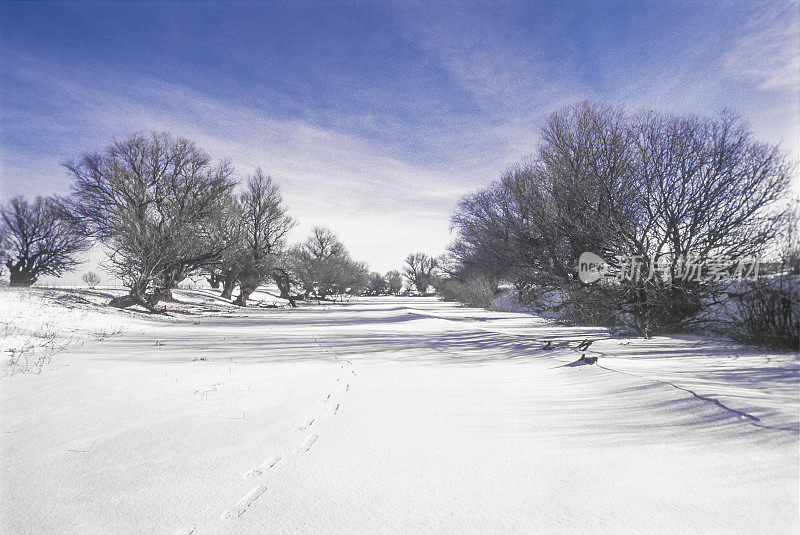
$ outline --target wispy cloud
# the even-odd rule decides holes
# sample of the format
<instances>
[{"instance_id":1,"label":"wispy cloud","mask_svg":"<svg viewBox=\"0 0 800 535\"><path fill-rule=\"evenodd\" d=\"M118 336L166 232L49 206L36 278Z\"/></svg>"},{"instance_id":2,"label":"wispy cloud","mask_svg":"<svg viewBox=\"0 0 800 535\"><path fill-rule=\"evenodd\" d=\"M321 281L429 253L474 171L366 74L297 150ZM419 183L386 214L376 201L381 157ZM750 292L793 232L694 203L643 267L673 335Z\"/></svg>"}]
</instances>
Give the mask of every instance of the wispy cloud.
<instances>
[{"instance_id":1,"label":"wispy cloud","mask_svg":"<svg viewBox=\"0 0 800 535\"><path fill-rule=\"evenodd\" d=\"M755 80L760 89L785 90L796 92L800 89L800 5L796 2L783 2L775 4L759 4L763 9L754 13L752 19L747 25L745 34L737 39L725 58L725 67L730 75Z\"/></svg>"},{"instance_id":2,"label":"wispy cloud","mask_svg":"<svg viewBox=\"0 0 800 535\"><path fill-rule=\"evenodd\" d=\"M85 84L60 76L52 66L38 64L27 57L19 74L36 83L40 96L69 99L71 113L58 117L37 117L31 114L5 115L3 123L12 128L47 129L59 136L103 140L94 146L83 146L81 150L99 150L114 138L119 139L133 132L166 131L192 139L218 159L230 160L242 176L261 167L279 181L290 209L301 223L294 236L298 240L313 225L328 225L340 232L356 257L371 258L377 269L386 270L399 266L405 253L419 247L437 253L449 239L448 214L464 190L439 171L408 163L377 142L311 124L303 120L279 120L268 117L260 110L210 98L186 87L153 80L139 80L137 84ZM4 175L16 174L19 181L43 172L50 190L64 192L69 182L57 166L64 158L51 158L32 168L24 168L28 162L25 158L10 154L3 156ZM75 148L69 158L77 158L79 154Z\"/></svg>"}]
</instances>

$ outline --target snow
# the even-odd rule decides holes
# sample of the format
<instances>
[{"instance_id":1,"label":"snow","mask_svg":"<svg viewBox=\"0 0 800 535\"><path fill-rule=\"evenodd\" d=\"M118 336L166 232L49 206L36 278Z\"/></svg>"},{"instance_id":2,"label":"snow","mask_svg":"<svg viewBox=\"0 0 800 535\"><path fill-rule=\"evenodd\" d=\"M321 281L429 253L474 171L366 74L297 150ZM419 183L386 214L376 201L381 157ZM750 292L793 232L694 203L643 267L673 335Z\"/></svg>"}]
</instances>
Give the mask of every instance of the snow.
<instances>
[{"instance_id":1,"label":"snow","mask_svg":"<svg viewBox=\"0 0 800 535\"><path fill-rule=\"evenodd\" d=\"M234 307L210 290L180 290L170 315L157 317L100 306L104 292L0 291L5 326L4 349L15 347L44 323L62 344L45 366L0 378L0 440L2 444L0 533L431 533L435 532L640 533L797 533L798 522L798 355L742 347L725 341L686 336L615 340L603 329L566 327L531 315L464 308L422 297L352 299L349 303L282 308ZM574 347L585 339L595 340L585 354L600 357L597 365L572 365L582 356ZM281 305L264 292L252 304ZM551 340L554 350L540 349Z\"/></svg>"}]
</instances>

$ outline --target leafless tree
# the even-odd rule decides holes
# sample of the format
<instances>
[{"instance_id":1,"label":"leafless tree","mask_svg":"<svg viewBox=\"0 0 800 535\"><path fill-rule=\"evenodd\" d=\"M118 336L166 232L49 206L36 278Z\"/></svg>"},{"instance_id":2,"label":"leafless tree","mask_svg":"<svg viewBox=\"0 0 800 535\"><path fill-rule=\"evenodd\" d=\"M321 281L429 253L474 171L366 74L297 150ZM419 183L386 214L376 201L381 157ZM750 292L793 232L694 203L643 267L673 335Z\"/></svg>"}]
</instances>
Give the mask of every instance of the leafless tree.
<instances>
[{"instance_id":1,"label":"leafless tree","mask_svg":"<svg viewBox=\"0 0 800 535\"><path fill-rule=\"evenodd\" d=\"M349 261L349 255L344 246L330 230L322 227L314 227L306 241L295 250L296 263L298 276L307 294L313 294L322 299L335 292L338 281L341 277L341 267L343 263Z\"/></svg>"},{"instance_id":2,"label":"leafless tree","mask_svg":"<svg viewBox=\"0 0 800 535\"><path fill-rule=\"evenodd\" d=\"M777 146L771 146L754 140L748 126L738 117L726 113L717 119L672 116L650 113L638 117L635 126L637 151L636 184L647 198L635 236L630 237L631 242L648 254L675 257L692 255L747 256L763 253L775 237L782 213L772 208L785 198L791 175L792 168Z\"/></svg>"},{"instance_id":3,"label":"leafless tree","mask_svg":"<svg viewBox=\"0 0 800 535\"><path fill-rule=\"evenodd\" d=\"M369 276L369 281L366 294L371 295L383 295L389 292L389 284L386 278L378 272L372 272Z\"/></svg>"},{"instance_id":4,"label":"leafless tree","mask_svg":"<svg viewBox=\"0 0 800 535\"><path fill-rule=\"evenodd\" d=\"M220 201L218 208L206 222L206 232L213 236L215 241L222 245L222 253L212 261L204 265L203 270L209 277L209 281L214 288L222 287L222 297L226 299L232 299L232 295L238 281L238 276L242 263L246 261L247 253L245 249L245 222L246 218L243 206L240 201L240 196L230 192Z\"/></svg>"},{"instance_id":5,"label":"leafless tree","mask_svg":"<svg viewBox=\"0 0 800 535\"><path fill-rule=\"evenodd\" d=\"M62 200L54 197L38 197L31 203L23 197L19 196L10 200L0 211L3 257L10 274L10 286L31 286L43 275L59 276L74 269L80 262L75 258L76 254L88 250L90 245L83 231Z\"/></svg>"},{"instance_id":6,"label":"leafless tree","mask_svg":"<svg viewBox=\"0 0 800 535\"><path fill-rule=\"evenodd\" d=\"M709 258L740 259L764 254L777 237L783 214L780 206L785 199L793 169L777 146L771 146L754 140L748 126L738 117L728 114L712 119L646 113L634 120L636 159L635 185L646 201L638 203L637 217L621 236L622 243L641 256L645 265L662 263L670 266L671 282L650 281L636 285L628 290L627 308L637 319L637 329L646 333L677 329L700 310L703 304L719 300L724 294L724 287L713 280L686 280L680 275L688 258Z\"/></svg>"},{"instance_id":7,"label":"leafless tree","mask_svg":"<svg viewBox=\"0 0 800 535\"><path fill-rule=\"evenodd\" d=\"M254 290L271 276L273 269L278 268L278 260L285 247L285 236L296 223L286 212L279 189L272 178L264 175L260 168L249 178L246 188L239 201L244 215L241 246L236 269L241 292L235 302L241 306L246 306L247 299Z\"/></svg>"},{"instance_id":8,"label":"leafless tree","mask_svg":"<svg viewBox=\"0 0 800 535\"><path fill-rule=\"evenodd\" d=\"M406 259L405 274L407 278L416 288L420 293L425 294L427 291L437 270L437 263L435 259L424 253L419 252L417 253L409 254Z\"/></svg>"},{"instance_id":9,"label":"leafless tree","mask_svg":"<svg viewBox=\"0 0 800 535\"><path fill-rule=\"evenodd\" d=\"M90 288L95 288L100 282L100 277L94 272L90 271L83 274L81 278L82 282Z\"/></svg>"},{"instance_id":10,"label":"leafless tree","mask_svg":"<svg viewBox=\"0 0 800 535\"><path fill-rule=\"evenodd\" d=\"M121 307L136 303L153 311L158 301L171 298L171 289L191 272L217 259L226 246L216 233L209 232L208 220L218 211L235 184L231 177L232 169L228 163L212 164L210 157L193 143L183 138L173 139L166 134L154 134L150 136L135 135L123 141L114 142L101 153L84 154L79 161L64 164L74 177L73 195L75 211L92 236L106 245L110 251L111 271L130 288L130 296L114 302Z\"/></svg>"},{"instance_id":11,"label":"leafless tree","mask_svg":"<svg viewBox=\"0 0 800 535\"><path fill-rule=\"evenodd\" d=\"M393 270L386 273L385 278L388 285L388 291L392 294L396 296L401 292L403 285L403 280L402 275L398 270Z\"/></svg>"},{"instance_id":12,"label":"leafless tree","mask_svg":"<svg viewBox=\"0 0 800 535\"><path fill-rule=\"evenodd\" d=\"M367 291L370 281L370 273L368 265L364 262L358 261L352 261L345 266L345 273L344 282L342 286L343 293L348 293L352 295L364 295Z\"/></svg>"},{"instance_id":13,"label":"leafless tree","mask_svg":"<svg viewBox=\"0 0 800 535\"><path fill-rule=\"evenodd\" d=\"M295 271L294 260L291 251L285 251L277 260L276 264L273 268L270 275L278 288L280 297L287 300L292 307L296 307L296 301L305 297L303 294L298 294L297 287L302 288Z\"/></svg>"},{"instance_id":14,"label":"leafless tree","mask_svg":"<svg viewBox=\"0 0 800 535\"><path fill-rule=\"evenodd\" d=\"M329 296L347 293L360 293L366 286L369 272L364 264L353 261L341 241L328 229L321 227L315 227L305 242L294 249L293 254L295 261L295 272L306 294L313 295L320 299L324 299Z\"/></svg>"}]
</instances>

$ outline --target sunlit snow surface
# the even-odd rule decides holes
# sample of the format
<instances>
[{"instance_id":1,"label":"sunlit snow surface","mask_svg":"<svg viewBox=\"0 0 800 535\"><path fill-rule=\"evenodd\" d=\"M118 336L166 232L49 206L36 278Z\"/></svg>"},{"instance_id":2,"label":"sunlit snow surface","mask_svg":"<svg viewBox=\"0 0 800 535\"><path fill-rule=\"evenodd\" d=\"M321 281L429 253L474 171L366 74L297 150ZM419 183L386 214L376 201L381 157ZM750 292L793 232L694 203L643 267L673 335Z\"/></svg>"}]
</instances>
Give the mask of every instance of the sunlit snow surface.
<instances>
[{"instance_id":1,"label":"sunlit snow surface","mask_svg":"<svg viewBox=\"0 0 800 535\"><path fill-rule=\"evenodd\" d=\"M798 529L798 353L773 353L694 336L613 340L603 329L566 327L530 316L456 307L430 298L365 298L334 305L307 305L297 309L231 306L209 291L181 291L167 318L103 308L113 291L0 291L2 351L26 348L35 362L39 331L55 344L46 363L23 370L9 367L0 383L0 439L2 446L0 533L796 533ZM575 348L583 339L596 340L585 354L599 357L598 365L574 365L581 354ZM279 301L255 294L262 306ZM554 350L541 349L550 340Z\"/></svg>"}]
</instances>

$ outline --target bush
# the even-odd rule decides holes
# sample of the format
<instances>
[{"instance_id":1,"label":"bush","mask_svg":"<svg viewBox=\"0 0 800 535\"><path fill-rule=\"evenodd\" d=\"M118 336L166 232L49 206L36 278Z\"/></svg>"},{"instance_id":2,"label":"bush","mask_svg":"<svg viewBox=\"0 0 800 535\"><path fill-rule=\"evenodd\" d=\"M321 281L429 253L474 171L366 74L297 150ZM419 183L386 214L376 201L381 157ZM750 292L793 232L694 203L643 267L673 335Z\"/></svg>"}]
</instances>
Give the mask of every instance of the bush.
<instances>
[{"instance_id":1,"label":"bush","mask_svg":"<svg viewBox=\"0 0 800 535\"><path fill-rule=\"evenodd\" d=\"M455 301L470 306L484 308L489 308L493 299L497 293L497 284L487 277L479 276L467 278L464 282L453 279L443 279L440 283L441 288L439 292L442 297L445 301Z\"/></svg>"},{"instance_id":2,"label":"bush","mask_svg":"<svg viewBox=\"0 0 800 535\"><path fill-rule=\"evenodd\" d=\"M735 306L733 315L734 337L747 343L798 350L800 346L800 302L799 277L792 275L783 275L767 279L763 278L756 281L750 281L745 284L742 290L731 295Z\"/></svg>"},{"instance_id":3,"label":"bush","mask_svg":"<svg viewBox=\"0 0 800 535\"><path fill-rule=\"evenodd\" d=\"M617 285L602 282L593 287L583 286L575 286L565 292L566 299L561 306L561 320L571 323L584 325L607 326L616 325L619 319L619 311L622 307L623 295L622 289Z\"/></svg>"}]
</instances>

